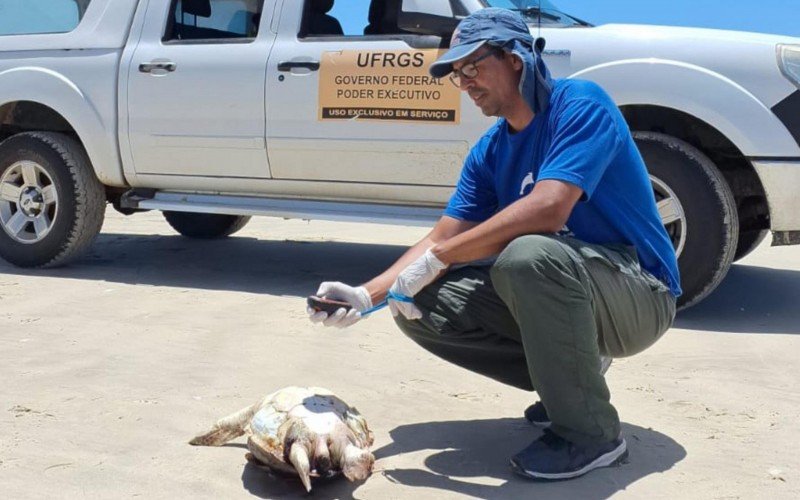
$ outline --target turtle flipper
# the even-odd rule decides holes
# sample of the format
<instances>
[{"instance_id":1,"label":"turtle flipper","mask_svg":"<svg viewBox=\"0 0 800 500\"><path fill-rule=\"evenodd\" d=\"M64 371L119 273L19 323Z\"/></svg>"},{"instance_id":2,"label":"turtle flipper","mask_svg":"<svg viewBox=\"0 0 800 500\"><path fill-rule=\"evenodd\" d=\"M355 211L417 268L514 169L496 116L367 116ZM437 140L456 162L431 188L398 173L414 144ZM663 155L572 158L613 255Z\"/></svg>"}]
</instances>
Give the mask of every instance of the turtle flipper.
<instances>
[{"instance_id":1,"label":"turtle flipper","mask_svg":"<svg viewBox=\"0 0 800 500\"><path fill-rule=\"evenodd\" d=\"M311 471L310 458L307 451L301 443L296 442L291 445L289 453L289 460L296 470L307 492L311 491L310 475Z\"/></svg>"},{"instance_id":2,"label":"turtle flipper","mask_svg":"<svg viewBox=\"0 0 800 500\"><path fill-rule=\"evenodd\" d=\"M245 434L245 429L252 417L261 406L261 401L251 406L247 407L216 422L211 430L192 439L189 444L196 446L219 446L233 439Z\"/></svg>"},{"instance_id":3,"label":"turtle flipper","mask_svg":"<svg viewBox=\"0 0 800 500\"><path fill-rule=\"evenodd\" d=\"M258 461L261 466L271 471L288 475L297 475L296 471L291 464L284 461L283 456L283 449L282 445L258 435L250 435L248 439L247 445L253 458Z\"/></svg>"},{"instance_id":4,"label":"turtle flipper","mask_svg":"<svg viewBox=\"0 0 800 500\"><path fill-rule=\"evenodd\" d=\"M363 447L371 447L374 441L374 436L372 432L369 428L366 421L363 416L359 413L357 409L353 407L349 407L344 416L345 423L348 427L355 435L358 440L358 446Z\"/></svg>"}]
</instances>

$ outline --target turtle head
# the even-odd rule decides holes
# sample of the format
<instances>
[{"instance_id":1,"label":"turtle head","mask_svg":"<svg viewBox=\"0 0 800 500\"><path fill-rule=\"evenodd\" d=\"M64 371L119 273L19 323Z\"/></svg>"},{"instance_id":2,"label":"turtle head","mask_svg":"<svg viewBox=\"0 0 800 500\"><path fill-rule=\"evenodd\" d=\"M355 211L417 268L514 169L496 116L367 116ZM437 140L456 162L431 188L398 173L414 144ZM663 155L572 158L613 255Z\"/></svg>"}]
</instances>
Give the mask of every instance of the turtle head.
<instances>
[{"instance_id":1,"label":"turtle head","mask_svg":"<svg viewBox=\"0 0 800 500\"><path fill-rule=\"evenodd\" d=\"M342 471L346 478L351 481L360 480L364 480L370 475L375 459L372 453L367 449L360 448L352 444L348 444L345 449L342 464Z\"/></svg>"}]
</instances>

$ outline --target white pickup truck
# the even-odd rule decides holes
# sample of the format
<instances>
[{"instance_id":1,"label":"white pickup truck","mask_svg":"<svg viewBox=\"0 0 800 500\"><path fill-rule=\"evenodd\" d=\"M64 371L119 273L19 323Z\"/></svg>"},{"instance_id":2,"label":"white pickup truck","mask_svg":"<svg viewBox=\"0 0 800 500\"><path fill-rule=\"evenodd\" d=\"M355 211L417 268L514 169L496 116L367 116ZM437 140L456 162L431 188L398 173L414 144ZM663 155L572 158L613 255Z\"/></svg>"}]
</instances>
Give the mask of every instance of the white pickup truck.
<instances>
[{"instance_id":1,"label":"white pickup truck","mask_svg":"<svg viewBox=\"0 0 800 500\"><path fill-rule=\"evenodd\" d=\"M647 163L662 217L679 255L685 306L698 302L717 286L733 261L747 254L772 230L774 244L800 243L800 55L800 38L713 30L625 25L593 26L559 11L551 2L533 0L1 0L0 13L0 256L19 266L56 266L82 253L100 230L107 201L124 213L158 209L181 235L203 238L224 237L241 228L252 215L432 225L449 197L469 147L491 123L447 81L428 78L427 67L446 44L457 20L486 5L518 9L529 19L533 34L546 40L545 58L555 77L586 78L600 83L620 105Z\"/></svg>"}]
</instances>

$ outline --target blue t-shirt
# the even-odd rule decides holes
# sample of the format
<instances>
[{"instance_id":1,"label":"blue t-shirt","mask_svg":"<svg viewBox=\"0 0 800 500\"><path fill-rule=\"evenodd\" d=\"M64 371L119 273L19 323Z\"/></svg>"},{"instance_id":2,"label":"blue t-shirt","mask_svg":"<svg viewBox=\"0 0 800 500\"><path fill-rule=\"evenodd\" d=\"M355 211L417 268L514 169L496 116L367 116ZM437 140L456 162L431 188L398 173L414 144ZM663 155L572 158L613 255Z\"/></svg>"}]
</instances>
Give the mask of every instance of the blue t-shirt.
<instances>
[{"instance_id":1,"label":"blue t-shirt","mask_svg":"<svg viewBox=\"0 0 800 500\"><path fill-rule=\"evenodd\" d=\"M577 239L596 244L622 244L635 246L642 267L666 284L675 297L681 294L676 256L671 242L661 221L646 168L622 115L612 100L599 86L589 81L567 79L556 80L548 109L536 115L527 128L512 134L505 119L500 119L473 147L465 162L458 185L445 211L445 215L462 220L481 222L531 192L535 182L543 180L559 180L575 185L583 190L582 198L575 206L567 222L567 228Z\"/></svg>"}]
</instances>

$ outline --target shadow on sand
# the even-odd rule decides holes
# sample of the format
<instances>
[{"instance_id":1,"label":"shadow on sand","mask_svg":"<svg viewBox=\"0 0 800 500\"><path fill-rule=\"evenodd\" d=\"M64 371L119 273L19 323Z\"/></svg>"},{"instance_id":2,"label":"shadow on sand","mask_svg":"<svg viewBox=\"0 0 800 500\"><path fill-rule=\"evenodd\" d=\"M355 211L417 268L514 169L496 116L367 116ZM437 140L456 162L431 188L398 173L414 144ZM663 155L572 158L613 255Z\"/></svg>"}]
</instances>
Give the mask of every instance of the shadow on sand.
<instances>
[{"instance_id":1,"label":"shadow on sand","mask_svg":"<svg viewBox=\"0 0 800 500\"><path fill-rule=\"evenodd\" d=\"M354 499L353 493L360 487L362 483L354 483L347 480L341 475L330 479L315 479L312 483L312 490L310 494L306 493L299 477L286 477L277 475L247 462L241 477L243 486L249 493L257 497L267 499L284 498L313 499L317 500L330 499Z\"/></svg>"},{"instance_id":2,"label":"shadow on sand","mask_svg":"<svg viewBox=\"0 0 800 500\"><path fill-rule=\"evenodd\" d=\"M20 269L0 260L0 273L7 275L48 276L119 283L235 291L304 297L314 292L321 281L362 282L381 272L406 250L402 246L323 241L313 242L262 240L240 237L218 240L190 240L179 236L139 235L103 233L98 238L89 255L67 267L42 270ZM676 324L680 328L713 331L756 333L800 333L800 308L796 305L800 290L800 271L784 270L735 264L721 285L704 301L688 310L679 312Z\"/></svg>"},{"instance_id":3,"label":"shadow on sand","mask_svg":"<svg viewBox=\"0 0 800 500\"><path fill-rule=\"evenodd\" d=\"M598 470L576 480L552 483L534 482L515 475L508 464L511 456L523 448L540 434L520 417L502 419L441 422L433 422L401 426L389 432L394 442L374 452L379 459L420 450L443 450L429 456L425 461L426 469L399 469L387 470L383 473L391 480L404 485L439 489L479 498L606 498L649 475L666 471L686 456L684 448L669 437L655 431L623 423L622 432L627 441L630 455L628 462L616 467ZM495 485L472 483L469 478L490 478Z\"/></svg>"},{"instance_id":4,"label":"shadow on sand","mask_svg":"<svg viewBox=\"0 0 800 500\"><path fill-rule=\"evenodd\" d=\"M406 486L433 489L479 498L567 498L600 499L607 498L649 475L667 471L687 456L685 449L671 438L654 430L623 423L622 432L627 442L630 455L627 462L617 467L600 469L575 480L559 482L534 482L515 475L508 465L509 458L541 433L519 417L487 420L428 422L400 426L390 432L392 443L374 451L377 470L386 466L381 463L392 456L426 450L431 453L424 461L425 468L400 469L396 468L385 469L381 472L389 481ZM254 495L263 498L307 498L299 479L278 477L248 463L243 471L242 480L245 489ZM360 485L340 478L314 482L311 496L318 499L351 498Z\"/></svg>"},{"instance_id":5,"label":"shadow on sand","mask_svg":"<svg viewBox=\"0 0 800 500\"><path fill-rule=\"evenodd\" d=\"M407 249L403 246L364 244L340 242L312 242L263 240L241 237L218 240L192 240L179 236L113 234L103 233L98 238L87 256L63 268L47 269L21 269L0 260L0 273L11 276L15 275L60 277L68 279L105 281L112 283L136 284L285 295L306 296L315 291L321 281L329 280L355 283L365 281L386 268Z\"/></svg>"},{"instance_id":6,"label":"shadow on sand","mask_svg":"<svg viewBox=\"0 0 800 500\"><path fill-rule=\"evenodd\" d=\"M748 333L773 333L796 334L800 333L800 308L797 301L800 296L800 271L795 271L743 265L733 265L723 282L712 294L699 304L687 310L679 312L675 324L679 328L699 330Z\"/></svg>"}]
</instances>

